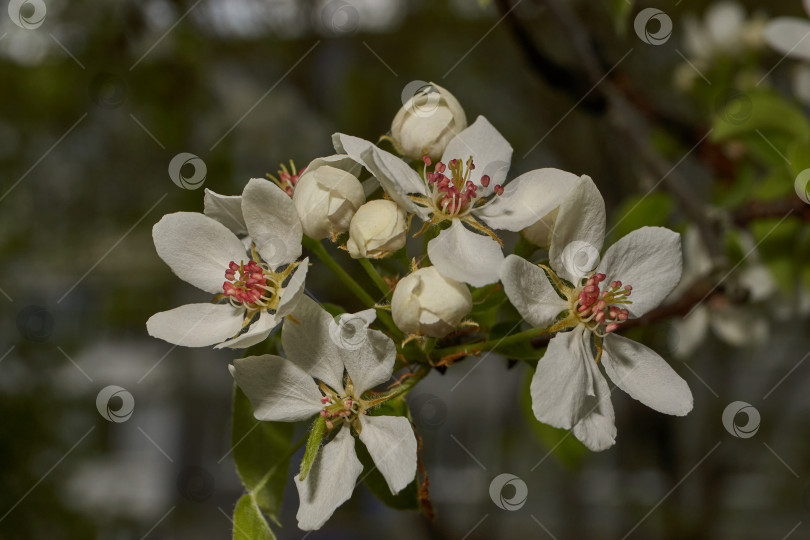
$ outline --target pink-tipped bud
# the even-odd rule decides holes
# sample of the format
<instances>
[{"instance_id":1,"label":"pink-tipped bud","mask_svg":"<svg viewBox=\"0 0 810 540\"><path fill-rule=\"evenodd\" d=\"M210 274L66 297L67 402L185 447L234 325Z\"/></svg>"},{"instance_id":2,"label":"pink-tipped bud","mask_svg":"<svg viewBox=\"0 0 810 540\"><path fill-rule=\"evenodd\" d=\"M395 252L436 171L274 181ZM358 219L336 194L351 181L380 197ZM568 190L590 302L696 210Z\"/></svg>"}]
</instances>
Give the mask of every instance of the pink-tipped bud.
<instances>
[{"instance_id":1,"label":"pink-tipped bud","mask_svg":"<svg viewBox=\"0 0 810 540\"><path fill-rule=\"evenodd\" d=\"M618 309L614 307L610 307L609 312L610 318L615 319L618 315Z\"/></svg>"},{"instance_id":2,"label":"pink-tipped bud","mask_svg":"<svg viewBox=\"0 0 810 540\"><path fill-rule=\"evenodd\" d=\"M349 399L344 401L344 407L346 410L350 410L351 409L353 404L352 400Z\"/></svg>"},{"instance_id":3,"label":"pink-tipped bud","mask_svg":"<svg viewBox=\"0 0 810 540\"><path fill-rule=\"evenodd\" d=\"M321 403L324 404L326 404L330 402L331 400L329 396L323 396L321 399Z\"/></svg>"},{"instance_id":4,"label":"pink-tipped bud","mask_svg":"<svg viewBox=\"0 0 810 540\"><path fill-rule=\"evenodd\" d=\"M504 193L504 189L503 186L499 185L495 185L494 190L495 194L498 196L502 195Z\"/></svg>"},{"instance_id":5,"label":"pink-tipped bud","mask_svg":"<svg viewBox=\"0 0 810 540\"><path fill-rule=\"evenodd\" d=\"M440 161L438 162L437 162L434 168L435 171L439 173L443 173L446 169L446 165Z\"/></svg>"},{"instance_id":6,"label":"pink-tipped bud","mask_svg":"<svg viewBox=\"0 0 810 540\"><path fill-rule=\"evenodd\" d=\"M598 273L597 275L596 273L593 277L597 282L601 282L605 280L606 279L606 275L603 273Z\"/></svg>"},{"instance_id":7,"label":"pink-tipped bud","mask_svg":"<svg viewBox=\"0 0 810 540\"><path fill-rule=\"evenodd\" d=\"M606 333L610 333L614 331L619 328L619 324L614 322L607 325L606 330L605 328Z\"/></svg>"},{"instance_id":8,"label":"pink-tipped bud","mask_svg":"<svg viewBox=\"0 0 810 540\"><path fill-rule=\"evenodd\" d=\"M627 310L621 310L618 315L618 320L621 321L626 321L628 318L629 314Z\"/></svg>"},{"instance_id":9,"label":"pink-tipped bud","mask_svg":"<svg viewBox=\"0 0 810 540\"><path fill-rule=\"evenodd\" d=\"M597 311L597 312L594 319L597 323L600 323L604 322L605 318L605 312L603 311Z\"/></svg>"},{"instance_id":10,"label":"pink-tipped bud","mask_svg":"<svg viewBox=\"0 0 810 540\"><path fill-rule=\"evenodd\" d=\"M327 410L323 409L319 412L320 416L325 418L329 416L329 412Z\"/></svg>"},{"instance_id":11,"label":"pink-tipped bud","mask_svg":"<svg viewBox=\"0 0 810 540\"><path fill-rule=\"evenodd\" d=\"M326 420L325 424L328 430L329 429L333 429L334 425L333 424L330 420Z\"/></svg>"},{"instance_id":12,"label":"pink-tipped bud","mask_svg":"<svg viewBox=\"0 0 810 540\"><path fill-rule=\"evenodd\" d=\"M429 156L426 155L422 157L423 161L426 166L430 166L432 162Z\"/></svg>"},{"instance_id":13,"label":"pink-tipped bud","mask_svg":"<svg viewBox=\"0 0 810 540\"><path fill-rule=\"evenodd\" d=\"M605 300L599 300L596 305L596 309L601 310L605 309L607 306L607 304Z\"/></svg>"},{"instance_id":14,"label":"pink-tipped bud","mask_svg":"<svg viewBox=\"0 0 810 540\"><path fill-rule=\"evenodd\" d=\"M488 187L490 183L490 179L489 175L483 175L480 180L481 185L486 188L487 187Z\"/></svg>"}]
</instances>

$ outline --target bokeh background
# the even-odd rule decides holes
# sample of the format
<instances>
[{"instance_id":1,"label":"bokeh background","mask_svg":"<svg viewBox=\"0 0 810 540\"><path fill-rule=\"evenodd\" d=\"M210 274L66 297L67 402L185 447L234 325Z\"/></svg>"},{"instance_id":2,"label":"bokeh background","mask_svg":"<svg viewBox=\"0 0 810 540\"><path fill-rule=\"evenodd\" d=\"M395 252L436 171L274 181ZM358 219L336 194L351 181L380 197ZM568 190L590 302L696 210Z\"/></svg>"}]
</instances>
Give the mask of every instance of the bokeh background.
<instances>
[{"instance_id":1,"label":"bokeh background","mask_svg":"<svg viewBox=\"0 0 810 540\"><path fill-rule=\"evenodd\" d=\"M388 131L406 85L415 80L435 81L455 93L470 119L484 113L515 147L512 175L549 165L594 177L606 200L611 223L658 181L591 98L598 96L554 73L531 67L513 21L517 21L546 57L576 73L582 67L575 50L578 39L595 44L611 72L610 79L650 113L657 147L677 167L688 193L702 201L732 190L736 177L722 167L735 147L706 143L689 152L715 120L718 96L742 76L768 73L768 85L792 102L795 62L763 47L743 56L736 51L699 71L717 82L684 81L686 14L700 17L708 4L692 0L655 3L673 20L672 38L658 46L646 43L633 31L633 18L645 5L616 1L516 2L368 0L183 0L10 2L0 13L0 309L0 539L228 538L232 508L242 491L230 454L230 407L233 384L225 366L239 353L178 348L147 337L144 321L152 314L202 297L174 276L153 251L150 228L165 213L202 210L202 190L180 189L167 174L171 159L183 151L199 156L206 168L204 186L221 193L239 193L248 178L261 177L292 158L299 167L331 151L330 135L338 130L372 140ZM571 438L528 421L524 413L527 367L493 355L465 360L443 374L434 373L412 393L413 414L425 440L424 461L437 514L433 523L417 512L394 512L381 504L362 486L314 538L741 538L806 538L810 533L810 402L806 388L810 327L799 309L800 284L789 282L755 310L771 329L768 340L735 348L710 334L694 354L677 359L678 325L666 317L634 334L668 358L694 391L695 409L686 419L660 416L620 392L613 393L619 435L616 447L599 454L588 453ZM490 495L490 482L503 472L515 475L529 488L525 505L513 512L498 507ZM125 389L134 399L134 413L124 422L108 422L96 409L97 394L111 384ZM753 406L761 421L753 436L738 437L721 422L725 407L738 400ZM807 267L806 251L791 249L808 238L804 221L790 216L791 229L774 248L794 269ZM316 298L354 308L353 300L324 270L313 266L308 284ZM659 220L682 231L690 216L667 198L635 220ZM799 1L745 2L749 14L803 16ZM298 497L290 480L278 538L303 538L294 521ZM559 19L559 4L585 26L585 35L571 35ZM12 21L15 11L30 19L45 5L42 24L26 30ZM790 186L773 197L793 194Z\"/></svg>"}]
</instances>

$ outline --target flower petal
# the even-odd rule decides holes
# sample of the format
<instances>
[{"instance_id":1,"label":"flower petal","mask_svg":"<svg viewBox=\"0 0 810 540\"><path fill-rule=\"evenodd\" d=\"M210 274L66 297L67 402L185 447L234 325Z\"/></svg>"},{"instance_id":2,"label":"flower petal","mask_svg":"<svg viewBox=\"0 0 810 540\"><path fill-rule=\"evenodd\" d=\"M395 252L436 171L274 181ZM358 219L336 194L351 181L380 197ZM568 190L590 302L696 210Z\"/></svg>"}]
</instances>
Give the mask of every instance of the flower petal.
<instances>
[{"instance_id":1,"label":"flower petal","mask_svg":"<svg viewBox=\"0 0 810 540\"><path fill-rule=\"evenodd\" d=\"M605 273L609 281L618 280L625 285L631 285L633 289L629 299L633 302L626 307L634 317L639 317L661 304L679 282L682 269L681 243L679 234L662 227L644 227L628 234L608 248L596 271Z\"/></svg>"},{"instance_id":2,"label":"flower petal","mask_svg":"<svg viewBox=\"0 0 810 540\"><path fill-rule=\"evenodd\" d=\"M351 497L357 479L364 468L355 453L355 441L348 426L340 429L336 436L321 449L304 481L300 480L300 474L294 478L299 495L299 508L297 513L298 525L301 530L316 530L323 526L338 507Z\"/></svg>"},{"instance_id":3,"label":"flower petal","mask_svg":"<svg viewBox=\"0 0 810 540\"><path fill-rule=\"evenodd\" d=\"M153 227L153 238L158 255L165 261L179 278L207 292L214 294L222 293L225 280L225 273L231 260L237 262L247 259L245 250L241 242L229 229L219 222L200 213L188 212L180 212L166 215Z\"/></svg>"},{"instance_id":4,"label":"flower petal","mask_svg":"<svg viewBox=\"0 0 810 540\"><path fill-rule=\"evenodd\" d=\"M669 365L666 361L651 349L633 340L614 334L608 334L604 340L604 348L601 360L607 374L616 385L632 397L657 411L667 414L682 416L688 413L693 408L693 397L688 385Z\"/></svg>"},{"instance_id":5,"label":"flower petal","mask_svg":"<svg viewBox=\"0 0 810 540\"><path fill-rule=\"evenodd\" d=\"M539 221L561 204L567 195L581 181L578 176L558 169L546 168L528 172L511 181L505 186L503 194L492 199L473 214L492 228L519 231Z\"/></svg>"},{"instance_id":6,"label":"flower petal","mask_svg":"<svg viewBox=\"0 0 810 540\"><path fill-rule=\"evenodd\" d=\"M599 371L595 362L591 361L586 365L594 382L592 395L587 396L583 404L583 416L571 431L587 448L593 451L602 451L614 445L617 432L615 425L615 415L610 396L610 390L605 379Z\"/></svg>"},{"instance_id":7,"label":"flower petal","mask_svg":"<svg viewBox=\"0 0 810 540\"><path fill-rule=\"evenodd\" d=\"M336 151L346 153L353 159L363 164L370 173L375 176L386 192L398 205L409 212L422 216L426 215L424 209L414 204L406 195L412 193L425 194L425 185L420 176L402 160L394 155L379 148L371 142L352 136L337 133L332 136Z\"/></svg>"},{"instance_id":8,"label":"flower petal","mask_svg":"<svg viewBox=\"0 0 810 540\"><path fill-rule=\"evenodd\" d=\"M469 179L477 185L481 195L487 195L492 192L495 185L503 185L510 166L513 150L510 144L492 125L485 117L479 116L474 123L462 131L449 142L440 161L447 164L454 159L459 159L465 163L469 157L473 158L475 168L470 175ZM488 187L482 186L480 180L483 175L489 175L490 183Z\"/></svg>"},{"instance_id":9,"label":"flower petal","mask_svg":"<svg viewBox=\"0 0 810 540\"><path fill-rule=\"evenodd\" d=\"M307 256L292 273L287 284L280 293L279 305L276 314L279 321L289 314L294 310L300 299L304 294L306 277L309 265Z\"/></svg>"},{"instance_id":10,"label":"flower petal","mask_svg":"<svg viewBox=\"0 0 810 540\"><path fill-rule=\"evenodd\" d=\"M810 60L810 24L807 20L791 17L778 17L769 21L765 28L764 35L765 41L773 48L785 55L804 60Z\"/></svg>"},{"instance_id":11,"label":"flower petal","mask_svg":"<svg viewBox=\"0 0 810 540\"><path fill-rule=\"evenodd\" d=\"M344 366L340 349L330 335L330 327L335 324L333 317L315 301L302 294L295 308L285 323L282 333L282 345L287 357L312 376L324 382L334 390L343 392L343 376Z\"/></svg>"},{"instance_id":12,"label":"flower petal","mask_svg":"<svg viewBox=\"0 0 810 540\"><path fill-rule=\"evenodd\" d=\"M383 333L376 330L370 330L366 328L358 328L357 332L365 336L360 346L356 351L351 348L342 349L341 355L347 371L352 380L355 395L359 395L368 390L390 379L392 374L396 356L396 347L393 341ZM358 320L353 318L352 323Z\"/></svg>"},{"instance_id":13,"label":"flower petal","mask_svg":"<svg viewBox=\"0 0 810 540\"><path fill-rule=\"evenodd\" d=\"M301 256L302 250L301 244L303 233L297 212L291 198L277 186L268 180L254 178L249 181L243 192L242 211L249 232L261 257L274 269L291 263Z\"/></svg>"},{"instance_id":14,"label":"flower petal","mask_svg":"<svg viewBox=\"0 0 810 540\"><path fill-rule=\"evenodd\" d=\"M597 187L588 176L584 176L570 191L560 206L559 212L553 227L551 244L549 249L550 265L560 276L573 283L591 272L598 262L600 252L604 242L606 221L604 201Z\"/></svg>"},{"instance_id":15,"label":"flower petal","mask_svg":"<svg viewBox=\"0 0 810 540\"><path fill-rule=\"evenodd\" d=\"M536 265L532 264L520 257L510 254L506 258L501 268L500 277L505 292L510 301L524 319L534 327L543 328L550 326L561 312L569 308L568 303L557 294L544 271Z\"/></svg>"},{"instance_id":16,"label":"flower petal","mask_svg":"<svg viewBox=\"0 0 810 540\"><path fill-rule=\"evenodd\" d=\"M158 313L150 317L146 324L149 335L177 345L191 347L202 347L217 344L230 338L240 331L244 320L244 311L227 304L196 303L184 305L171 310Z\"/></svg>"},{"instance_id":17,"label":"flower petal","mask_svg":"<svg viewBox=\"0 0 810 540\"><path fill-rule=\"evenodd\" d=\"M246 332L240 334L234 338L218 344L213 348L217 349L224 348L243 349L259 343L268 337L274 328L281 322L281 318L277 319L274 315L262 310L257 320L251 323Z\"/></svg>"},{"instance_id":18,"label":"flower petal","mask_svg":"<svg viewBox=\"0 0 810 540\"><path fill-rule=\"evenodd\" d=\"M247 235L247 227L244 221L241 208L242 200L242 196L227 196L216 193L206 188L204 198L204 215L216 220L224 225L235 234L239 236Z\"/></svg>"},{"instance_id":19,"label":"flower petal","mask_svg":"<svg viewBox=\"0 0 810 540\"><path fill-rule=\"evenodd\" d=\"M364 443L376 466L385 479L392 494L396 494L413 481L416 475L417 461L417 442L410 422L406 417L384 416L374 416L360 415L360 421L362 428L359 435L360 440Z\"/></svg>"},{"instance_id":20,"label":"flower petal","mask_svg":"<svg viewBox=\"0 0 810 540\"><path fill-rule=\"evenodd\" d=\"M257 419L267 421L293 422L307 419L321 410L323 406L320 402L322 395L317 385L310 375L297 365L289 360L282 357L271 355L263 355L236 359L229 369L237 384L244 392L250 401Z\"/></svg>"},{"instance_id":21,"label":"flower petal","mask_svg":"<svg viewBox=\"0 0 810 540\"><path fill-rule=\"evenodd\" d=\"M466 229L458 219L453 219L450 228L444 230L428 244L428 253L431 263L445 276L478 287L498 281L498 273L504 258L500 247L497 242L490 237L479 234Z\"/></svg>"}]
</instances>

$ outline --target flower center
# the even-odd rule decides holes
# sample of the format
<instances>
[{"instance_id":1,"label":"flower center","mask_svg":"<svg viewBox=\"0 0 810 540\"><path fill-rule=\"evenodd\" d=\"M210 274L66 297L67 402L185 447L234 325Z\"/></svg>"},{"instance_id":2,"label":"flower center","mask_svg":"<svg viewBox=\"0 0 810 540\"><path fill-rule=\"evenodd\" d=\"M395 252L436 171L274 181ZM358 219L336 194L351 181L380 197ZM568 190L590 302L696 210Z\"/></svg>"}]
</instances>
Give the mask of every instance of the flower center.
<instances>
[{"instance_id":1,"label":"flower center","mask_svg":"<svg viewBox=\"0 0 810 540\"><path fill-rule=\"evenodd\" d=\"M631 294L632 286L628 285L623 286L621 281L613 281L604 289L600 289L600 283L606 280L606 275L598 272L588 279L578 294L572 305L579 321L589 326L595 332L600 326L605 325L604 334L615 331L621 323L628 319L629 313L627 309L620 307L621 304L628 304L632 303L628 298Z\"/></svg>"},{"instance_id":2,"label":"flower center","mask_svg":"<svg viewBox=\"0 0 810 540\"><path fill-rule=\"evenodd\" d=\"M306 167L297 172L294 162L290 159L290 170L282 163L277 171L278 177L268 174L267 175L270 179L291 197L293 196L294 190L300 176L304 174Z\"/></svg>"},{"instance_id":3,"label":"flower center","mask_svg":"<svg viewBox=\"0 0 810 540\"><path fill-rule=\"evenodd\" d=\"M350 422L360 414L365 414L365 410L361 408L361 404L350 396L342 398L336 395L329 393L321 398L321 403L325 406L319 413L326 421L326 428L331 429L334 427L336 422L348 421Z\"/></svg>"},{"instance_id":4,"label":"flower center","mask_svg":"<svg viewBox=\"0 0 810 540\"><path fill-rule=\"evenodd\" d=\"M244 307L251 310L277 309L280 284L276 279L277 275L264 266L252 260L245 264L243 260L238 264L232 260L225 272L226 281L223 285L224 294L235 307Z\"/></svg>"},{"instance_id":5,"label":"flower center","mask_svg":"<svg viewBox=\"0 0 810 540\"><path fill-rule=\"evenodd\" d=\"M424 172L427 188L427 200L423 201L434 209L434 213L446 219L465 216L469 211L485 202L485 198L477 193L478 186L470 180L471 173L476 168L471 156L465 163L458 159L453 159L447 164L436 162L432 172L427 171L432 162L428 156L424 156L423 160L425 164ZM483 175L480 181L482 186L486 188L490 183L489 175ZM505 189L500 185L495 185L494 190L496 196L501 195Z\"/></svg>"}]
</instances>

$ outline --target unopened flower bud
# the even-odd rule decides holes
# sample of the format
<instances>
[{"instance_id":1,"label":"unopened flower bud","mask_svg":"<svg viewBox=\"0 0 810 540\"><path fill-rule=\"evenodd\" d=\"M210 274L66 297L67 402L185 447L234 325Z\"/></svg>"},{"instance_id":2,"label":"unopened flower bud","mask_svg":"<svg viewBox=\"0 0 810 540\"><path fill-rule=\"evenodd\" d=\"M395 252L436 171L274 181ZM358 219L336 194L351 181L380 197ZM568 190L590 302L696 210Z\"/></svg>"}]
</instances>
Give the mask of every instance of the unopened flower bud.
<instances>
[{"instance_id":1,"label":"unopened flower bud","mask_svg":"<svg viewBox=\"0 0 810 540\"><path fill-rule=\"evenodd\" d=\"M354 258L381 258L389 255L405 246L407 223L405 211L392 201L386 200L373 200L362 205L355 214L350 224L350 235L347 245L350 255Z\"/></svg>"},{"instance_id":2,"label":"unopened flower bud","mask_svg":"<svg viewBox=\"0 0 810 540\"><path fill-rule=\"evenodd\" d=\"M443 337L455 329L472 309L472 298L467 286L452 279L443 276L433 267L427 267L418 270L399 281L393 294L391 307L394 321L398 328L406 333L434 337Z\"/></svg>"},{"instance_id":3,"label":"unopened flower bud","mask_svg":"<svg viewBox=\"0 0 810 540\"><path fill-rule=\"evenodd\" d=\"M547 248L550 246L556 219L558 214L559 208L555 208L535 223L523 229L522 234L524 238L532 244L542 248Z\"/></svg>"},{"instance_id":4,"label":"unopened flower bud","mask_svg":"<svg viewBox=\"0 0 810 540\"><path fill-rule=\"evenodd\" d=\"M305 173L298 179L293 196L293 201L301 222L305 235L315 239L327 238L334 234L347 231L354 213L365 201L363 188L357 177L341 168L324 163L326 159L315 160L307 169Z\"/></svg>"},{"instance_id":5,"label":"unopened flower bud","mask_svg":"<svg viewBox=\"0 0 810 540\"><path fill-rule=\"evenodd\" d=\"M391 132L393 139L404 154L415 159L420 159L426 155L435 159L440 158L451 139L468 126L463 108L453 95L444 88L431 83L419 89L403 106L396 115L392 123Z\"/></svg>"}]
</instances>

